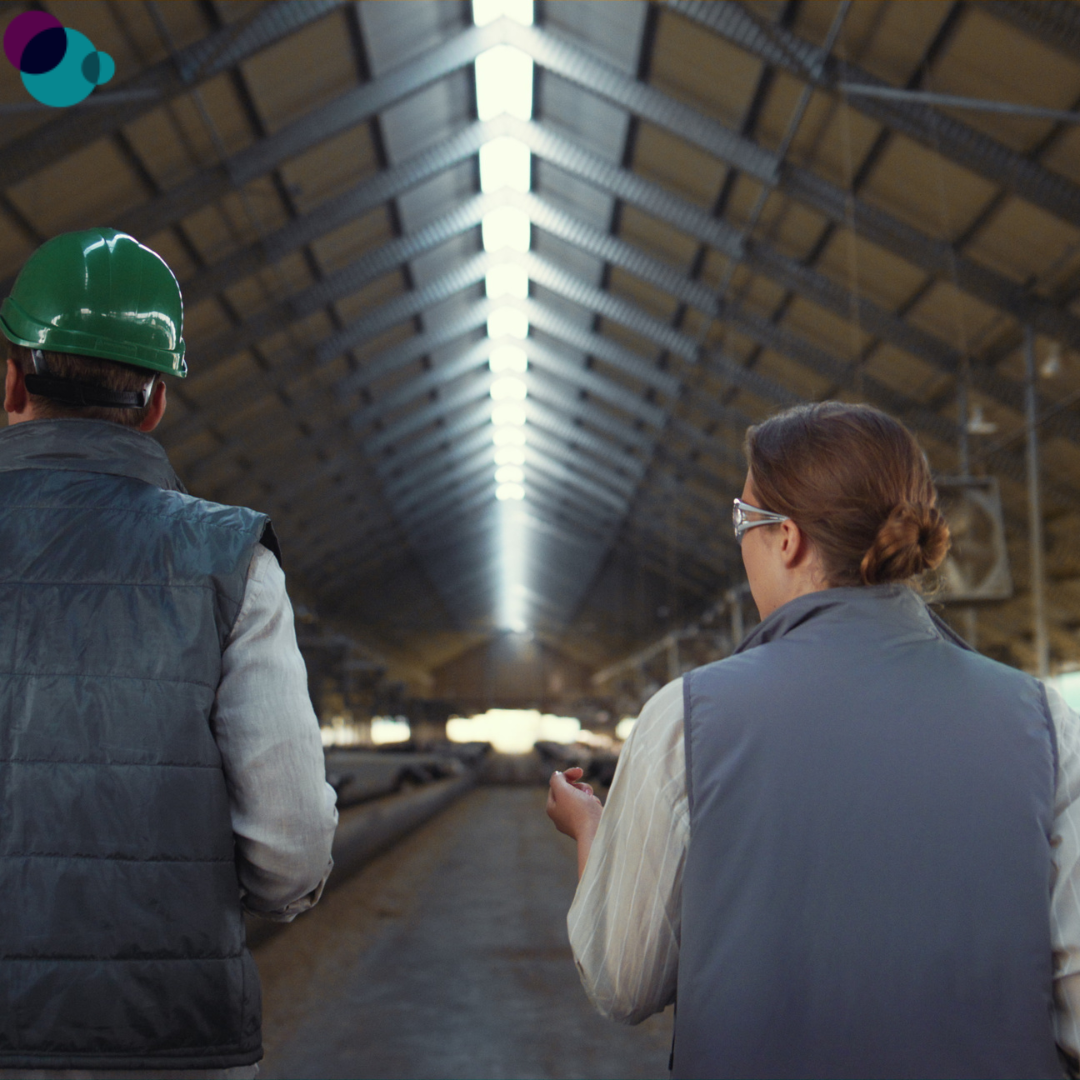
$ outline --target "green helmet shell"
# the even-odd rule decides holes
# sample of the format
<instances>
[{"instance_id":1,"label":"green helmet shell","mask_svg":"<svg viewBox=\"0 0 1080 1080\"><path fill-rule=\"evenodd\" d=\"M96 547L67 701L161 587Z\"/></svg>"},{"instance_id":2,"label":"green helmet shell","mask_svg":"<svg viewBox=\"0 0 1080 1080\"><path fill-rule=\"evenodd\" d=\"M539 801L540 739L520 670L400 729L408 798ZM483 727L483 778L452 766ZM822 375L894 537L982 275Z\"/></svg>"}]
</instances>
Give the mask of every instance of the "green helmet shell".
<instances>
[{"instance_id":1,"label":"green helmet shell","mask_svg":"<svg viewBox=\"0 0 1080 1080\"><path fill-rule=\"evenodd\" d=\"M30 256L0 309L0 330L8 340L30 348L97 357L182 377L186 376L182 297L177 280L163 258L128 235L109 228L61 234L49 240Z\"/></svg>"}]
</instances>

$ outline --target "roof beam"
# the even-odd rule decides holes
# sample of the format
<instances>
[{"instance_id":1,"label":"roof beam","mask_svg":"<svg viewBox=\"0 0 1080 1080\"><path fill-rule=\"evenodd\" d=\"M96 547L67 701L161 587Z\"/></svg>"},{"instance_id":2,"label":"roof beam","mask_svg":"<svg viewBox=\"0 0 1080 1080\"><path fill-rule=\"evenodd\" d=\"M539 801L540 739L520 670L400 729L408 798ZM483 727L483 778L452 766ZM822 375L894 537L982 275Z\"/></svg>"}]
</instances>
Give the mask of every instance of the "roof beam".
<instances>
[{"instance_id":1,"label":"roof beam","mask_svg":"<svg viewBox=\"0 0 1080 1080\"><path fill-rule=\"evenodd\" d=\"M570 467L590 476L613 493L618 492L624 509L625 500L631 496L644 467L643 463L608 444L574 428L578 450L563 446L557 438L547 433L537 419L543 420L545 409L530 399L526 406L532 423L526 449L526 466L533 466L550 471ZM414 469L398 480L384 483L384 493L398 511L426 497L458 472L472 469L475 460L485 460L493 473L493 448L489 432L478 428L467 438L452 444L419 473ZM632 475L617 472L618 468L628 469ZM604 458L615 461L604 465ZM597 453L581 451L595 449Z\"/></svg>"},{"instance_id":2,"label":"roof beam","mask_svg":"<svg viewBox=\"0 0 1080 1080\"><path fill-rule=\"evenodd\" d=\"M659 125L763 183L794 197L843 227L848 227L853 217L858 234L935 276L954 277L961 289L1058 339L1080 348L1080 320L1001 275L969 261L948 242L936 240L862 200L808 170L780 162L778 156L654 88L645 86L576 47L563 43L558 50L563 60L557 72L576 84ZM612 179L620 170L536 124L510 121L509 132L528 143L534 152L569 170L576 161L576 171L591 182ZM626 173L619 196L633 202L634 174ZM537 48L530 52L539 63L544 50ZM529 52L530 38L521 44Z\"/></svg>"},{"instance_id":3,"label":"roof beam","mask_svg":"<svg viewBox=\"0 0 1080 1080\"><path fill-rule=\"evenodd\" d=\"M467 379L461 380L455 388L440 395L439 399L410 413L368 439L364 445L365 452L372 457L411 434L439 420L446 414L488 396L492 378L488 371ZM489 412L491 407L490 399L488 405Z\"/></svg>"},{"instance_id":4,"label":"roof beam","mask_svg":"<svg viewBox=\"0 0 1080 1080\"><path fill-rule=\"evenodd\" d=\"M864 115L923 144L939 154L1014 193L1063 220L1080 227L1080 186L946 113L924 104L851 94L844 100ZM840 91L837 84L852 83L875 87L889 87L887 82L837 57L824 55L821 49L781 26L764 22L734 0L664 0L669 8L713 31L760 60L822 90Z\"/></svg>"},{"instance_id":5,"label":"roof beam","mask_svg":"<svg viewBox=\"0 0 1080 1080\"><path fill-rule=\"evenodd\" d=\"M482 144L504 133L507 125L505 120L474 123L431 148L362 180L351 188L319 204L305 215L290 222L257 241L242 247L183 283L184 298L193 303L222 291L239 280L284 257L293 251L399 197L421 183L450 169L476 154Z\"/></svg>"},{"instance_id":6,"label":"roof beam","mask_svg":"<svg viewBox=\"0 0 1080 1080\"><path fill-rule=\"evenodd\" d=\"M485 213L506 200L491 195L477 195L467 200L415 233L397 237L369 251L346 266L326 275L324 279L286 299L276 299L261 311L206 342L200 350L200 359L209 368L266 337L287 329L292 323L305 319L335 301L348 297L414 259L479 226Z\"/></svg>"},{"instance_id":7,"label":"roof beam","mask_svg":"<svg viewBox=\"0 0 1080 1080\"><path fill-rule=\"evenodd\" d=\"M350 430L359 431L368 429L378 424L394 411L428 394L442 390L447 384L465 374L482 369L486 364L491 347L487 338L471 343L462 353L423 372L383 394L371 404L354 412L347 421Z\"/></svg>"},{"instance_id":8,"label":"roof beam","mask_svg":"<svg viewBox=\"0 0 1080 1080\"><path fill-rule=\"evenodd\" d=\"M215 31L105 92L118 100L107 108L93 106L65 109L48 122L4 144L0 160L0 188L10 188L28 178L177 97L343 6L343 0L281 0L255 7L251 16Z\"/></svg>"},{"instance_id":9,"label":"roof beam","mask_svg":"<svg viewBox=\"0 0 1080 1080\"><path fill-rule=\"evenodd\" d=\"M453 440L465 437L478 428L490 423L491 407L490 399L482 399L462 409L452 419L443 418L439 427L423 436L414 439L404 446L393 448L393 452L381 457L375 462L374 471L382 478L393 476L419 458L436 451L441 452L453 444Z\"/></svg>"},{"instance_id":10,"label":"roof beam","mask_svg":"<svg viewBox=\"0 0 1080 1080\"><path fill-rule=\"evenodd\" d=\"M554 228L556 234L696 306L707 313L722 315L714 297L699 286L706 297L692 295L691 286L698 284L684 277L680 283L671 279L680 276L673 269L619 241L573 219L571 215L532 196L523 201L526 207L542 207L542 223ZM745 261L749 266L844 318L850 318L850 294L830 279L757 241L748 246ZM954 377L961 369L962 357L940 340L862 297L858 299L860 326ZM977 368L970 373L974 387L1012 410L1021 408L1022 387L986 368ZM1047 417L1046 429L1080 444L1080 417L1060 410ZM1044 413L1052 408L1052 402L1043 396L1039 406ZM709 238L699 235L705 243Z\"/></svg>"},{"instance_id":11,"label":"roof beam","mask_svg":"<svg viewBox=\"0 0 1080 1080\"><path fill-rule=\"evenodd\" d=\"M380 379L397 372L473 330L483 326L492 303L486 299L476 301L433 330L412 336L400 344L389 347L373 359L335 384L334 393L343 397L369 386ZM163 428L162 437L167 444L175 445L185 440L205 426L229 415L236 409L232 401L216 399ZM302 360L294 364L286 363L274 370L279 379L300 368Z\"/></svg>"},{"instance_id":12,"label":"roof beam","mask_svg":"<svg viewBox=\"0 0 1080 1080\"><path fill-rule=\"evenodd\" d=\"M1080 13L1072 0L984 0L980 7L1041 42L1061 52L1073 61L1080 55Z\"/></svg>"},{"instance_id":13,"label":"roof beam","mask_svg":"<svg viewBox=\"0 0 1080 1080\"><path fill-rule=\"evenodd\" d=\"M479 452L485 452L493 467L493 445L490 430L483 426L474 429L469 435L454 442L437 456L431 455L427 468L411 470L399 476L384 480L383 489L386 496L397 508L404 507L436 491L454 469L463 462L470 462Z\"/></svg>"},{"instance_id":14,"label":"roof beam","mask_svg":"<svg viewBox=\"0 0 1080 1080\"><path fill-rule=\"evenodd\" d=\"M497 22L485 27L472 27L379 78L348 91L324 106L317 108L215 166L199 170L171 190L120 216L120 229L146 239L203 206L252 181L294 157L359 124L474 61L477 55L502 40L503 29Z\"/></svg>"},{"instance_id":15,"label":"roof beam","mask_svg":"<svg viewBox=\"0 0 1080 1080\"><path fill-rule=\"evenodd\" d=\"M583 408L559 387L565 381L657 426L663 422L663 412L624 388L562 356L541 341L531 337L524 343L534 362L532 378L541 399L556 395L562 408ZM454 338L482 325L490 302L484 300L472 305L447 326L432 334L420 335L382 354L371 364L350 376L335 390L335 396L345 389L399 369L435 347L449 344ZM579 329L535 300L527 302L528 315L549 334L567 339L566 344L596 353L633 374L648 366L644 360L608 339ZM398 449L394 456L375 466L377 473L396 468L446 441L453 432L443 428ZM652 442L642 433L591 407L588 413L590 423L614 437L648 449ZM328 440L339 441L341 436L335 425L294 444L296 450L308 445L316 449ZM165 430L165 441L172 444L187 436L199 415ZM491 402L477 401L478 412L469 412L471 424L486 422L490 415ZM446 413L460 407L456 399L444 408L432 407L427 416L432 421L444 420ZM322 473L343 467L340 453L316 467ZM297 464L302 471L300 485L310 482L310 463ZM402 404L414 396L404 387L395 403ZM374 413L369 419L377 419L383 413ZM223 402L221 409L223 416L228 410ZM552 382L544 372L556 377Z\"/></svg>"},{"instance_id":16,"label":"roof beam","mask_svg":"<svg viewBox=\"0 0 1080 1080\"><path fill-rule=\"evenodd\" d=\"M644 472L645 462L635 457L609 438L595 435L582 424L576 424L572 421L577 418L587 422L596 411L578 400L559 397L557 410L548 407L538 400L530 386L529 413L530 424L545 431L551 436L572 447L581 447L601 459L633 476L639 476ZM634 431L619 424L621 431Z\"/></svg>"},{"instance_id":17,"label":"roof beam","mask_svg":"<svg viewBox=\"0 0 1080 1080\"><path fill-rule=\"evenodd\" d=\"M283 310L279 307L207 344L207 356L225 356L276 328L356 289L407 258L476 225L485 207L481 197L466 203L413 237L390 242L297 297ZM517 135L527 135L533 149L609 193L633 202L703 241L728 253L737 249L739 237L733 229L652 183L600 160L534 124L522 124L513 129ZM705 287L623 242L594 230L533 195L520 200L541 226L618 265L708 312L714 305ZM745 260L752 268L847 318L851 314L848 293L823 275L757 242L747 245ZM860 299L860 321L876 334L953 374L961 363L955 352L932 336L864 299ZM981 367L973 372L977 388L1011 408L1017 408L1020 391L1011 381ZM1066 312L1052 331L1066 330L1065 339L1080 341L1080 320ZM320 351L322 360L364 329L346 329ZM1068 414L1058 414L1054 421L1075 441L1080 435L1080 422Z\"/></svg>"}]
</instances>

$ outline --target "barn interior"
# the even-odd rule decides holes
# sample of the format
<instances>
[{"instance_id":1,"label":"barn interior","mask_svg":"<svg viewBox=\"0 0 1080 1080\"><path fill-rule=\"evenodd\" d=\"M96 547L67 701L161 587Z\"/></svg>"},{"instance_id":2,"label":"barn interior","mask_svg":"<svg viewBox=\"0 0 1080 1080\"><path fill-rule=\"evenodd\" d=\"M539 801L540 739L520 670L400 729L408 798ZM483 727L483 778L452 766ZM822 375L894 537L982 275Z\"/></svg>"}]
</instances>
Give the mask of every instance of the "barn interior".
<instances>
[{"instance_id":1,"label":"barn interior","mask_svg":"<svg viewBox=\"0 0 1080 1080\"><path fill-rule=\"evenodd\" d=\"M457 720L500 709L571 719L599 746L660 686L688 669L727 656L757 619L730 524L731 500L743 489L746 427L792 404L832 399L868 402L898 417L914 431L933 468L956 545L935 585L939 612L987 656L1068 685L1080 656L1080 6L1067 0L427 0L350 3L342 0L51 0L0 3L4 25L27 10L47 12L113 58L116 73L80 103L60 109L32 100L12 63L0 61L0 296L37 245L63 231L107 225L129 233L165 257L183 288L189 377L168 382L169 409L157 435L190 493L270 513L279 536L313 700L329 744L369 745L379 729L424 748ZM422 1067L383 1060L384 1076Z\"/></svg>"},{"instance_id":2,"label":"barn interior","mask_svg":"<svg viewBox=\"0 0 1080 1080\"><path fill-rule=\"evenodd\" d=\"M1080 280L1077 11L1071 3L586 3L90 2L43 5L115 59L116 75L81 104L60 110L30 100L12 64L0 65L5 152L0 167L0 268L5 294L27 254L56 232L106 224L131 233L165 257L184 289L190 378L174 381L160 438L190 492L269 511L280 536L320 712L359 723L380 714L438 717L496 707L532 707L610 725L672 673L725 654L753 614L727 515L745 473L742 444L746 426L792 403L830 398L867 401L900 416L918 435L938 478L988 478L956 497L972 536L944 611L991 656L1035 672L1066 671L1080 660L1076 513L1080 323L1073 306ZM1041 560L1033 560L1033 499Z\"/></svg>"}]
</instances>

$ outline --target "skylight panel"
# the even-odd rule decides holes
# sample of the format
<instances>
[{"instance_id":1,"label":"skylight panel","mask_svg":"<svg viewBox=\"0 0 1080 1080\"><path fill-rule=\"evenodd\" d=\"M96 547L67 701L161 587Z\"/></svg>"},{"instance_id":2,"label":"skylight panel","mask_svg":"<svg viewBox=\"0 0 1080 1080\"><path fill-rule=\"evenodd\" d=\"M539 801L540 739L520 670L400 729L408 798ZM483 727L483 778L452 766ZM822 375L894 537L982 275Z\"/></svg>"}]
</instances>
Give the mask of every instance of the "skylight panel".
<instances>
[{"instance_id":1,"label":"skylight panel","mask_svg":"<svg viewBox=\"0 0 1080 1080\"><path fill-rule=\"evenodd\" d=\"M528 298L529 283L527 273L524 268L515 264L502 264L488 270L485 276L485 287L486 295L492 299L497 299L503 296L509 296L522 299Z\"/></svg>"},{"instance_id":2,"label":"skylight panel","mask_svg":"<svg viewBox=\"0 0 1080 1080\"><path fill-rule=\"evenodd\" d=\"M518 207L504 206L491 211L484 215L481 222L481 234L484 251L495 252L508 248L516 251L525 252L529 250L531 239L531 225L528 215Z\"/></svg>"},{"instance_id":3,"label":"skylight panel","mask_svg":"<svg viewBox=\"0 0 1080 1080\"><path fill-rule=\"evenodd\" d=\"M494 373L524 373L528 367L527 355L524 350L518 346L508 345L502 345L492 350L489 360L490 370Z\"/></svg>"},{"instance_id":4,"label":"skylight panel","mask_svg":"<svg viewBox=\"0 0 1080 1080\"><path fill-rule=\"evenodd\" d=\"M474 24L478 26L484 26L501 17L507 17L524 25L532 25L534 20L534 9L533 0L473 0L472 7Z\"/></svg>"},{"instance_id":5,"label":"skylight panel","mask_svg":"<svg viewBox=\"0 0 1080 1080\"><path fill-rule=\"evenodd\" d=\"M525 52L508 45L497 45L477 56L475 60L476 94L478 118L482 121L489 120L506 113L523 120L530 120L532 116L533 94L533 61Z\"/></svg>"},{"instance_id":6,"label":"skylight panel","mask_svg":"<svg viewBox=\"0 0 1080 1080\"><path fill-rule=\"evenodd\" d=\"M494 339L507 336L524 340L528 335L529 325L527 316L516 308L508 307L494 309L489 315L487 321L487 331L490 338Z\"/></svg>"},{"instance_id":7,"label":"skylight panel","mask_svg":"<svg viewBox=\"0 0 1080 1080\"><path fill-rule=\"evenodd\" d=\"M524 193L531 189L531 154L527 145L515 138L505 136L494 139L479 148L479 163L481 190L486 193L508 188Z\"/></svg>"}]
</instances>

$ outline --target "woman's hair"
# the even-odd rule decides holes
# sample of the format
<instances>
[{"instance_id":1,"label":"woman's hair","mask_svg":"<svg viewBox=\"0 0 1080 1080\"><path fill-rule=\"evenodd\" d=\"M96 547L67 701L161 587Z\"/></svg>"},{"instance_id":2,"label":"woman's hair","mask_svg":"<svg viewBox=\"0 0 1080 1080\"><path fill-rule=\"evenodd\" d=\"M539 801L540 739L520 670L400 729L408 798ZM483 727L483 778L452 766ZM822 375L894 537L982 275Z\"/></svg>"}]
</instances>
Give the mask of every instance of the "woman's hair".
<instances>
[{"instance_id":1,"label":"woman's hair","mask_svg":"<svg viewBox=\"0 0 1080 1080\"><path fill-rule=\"evenodd\" d=\"M753 487L762 508L790 516L816 548L831 587L904 582L941 564L949 548L949 528L936 506L937 496L926 459L911 433L896 420L871 406L825 402L791 408L747 430L746 451Z\"/></svg>"}]
</instances>

